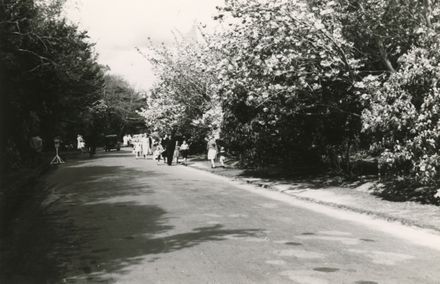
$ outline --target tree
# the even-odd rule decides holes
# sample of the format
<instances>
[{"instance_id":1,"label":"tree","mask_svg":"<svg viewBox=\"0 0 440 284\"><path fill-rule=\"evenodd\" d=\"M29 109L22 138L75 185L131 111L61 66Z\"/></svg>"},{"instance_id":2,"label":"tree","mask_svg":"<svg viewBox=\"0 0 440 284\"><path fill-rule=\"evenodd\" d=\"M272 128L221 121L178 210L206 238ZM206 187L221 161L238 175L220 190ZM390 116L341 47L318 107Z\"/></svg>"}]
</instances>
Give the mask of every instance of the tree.
<instances>
[{"instance_id":1,"label":"tree","mask_svg":"<svg viewBox=\"0 0 440 284\"><path fill-rule=\"evenodd\" d=\"M227 1L225 7L221 8L218 17L230 26L219 38L218 49L224 59L213 69L220 81L219 88L225 114L222 130L226 141L239 152L243 152L244 163L265 164L269 162L281 162L288 166L292 166L300 161L318 165L322 154L334 160L341 155L347 157L354 139L360 130L360 105L357 97L353 95L352 87L356 79L356 71L359 67L359 62L354 58L352 44L344 39L340 23L323 20L324 16L335 12L329 5L312 9L303 1Z\"/></svg>"},{"instance_id":2,"label":"tree","mask_svg":"<svg viewBox=\"0 0 440 284\"><path fill-rule=\"evenodd\" d=\"M148 94L146 105L140 113L145 119L147 127L154 129L162 133L176 132L187 137L191 137L192 141L200 147L206 137L213 134L220 126L221 112L214 87L216 79L212 72L207 67L215 62L215 54L209 52L207 38L202 41L192 40L177 36L173 46L155 45L150 41L148 54L143 53L153 65L158 79L156 84Z\"/></svg>"},{"instance_id":3,"label":"tree","mask_svg":"<svg viewBox=\"0 0 440 284\"><path fill-rule=\"evenodd\" d=\"M81 126L81 113L102 97L103 73L97 62L93 48L93 44L89 43L87 33L79 31L77 27L68 23L60 15L62 1L37 1L29 0L15 1L5 0L0 3L0 69L1 103L2 107L1 116L1 159L5 168L10 168L9 161L24 157L29 149L28 142L29 137L38 133L47 141L51 141L54 136L61 136L66 140L73 139ZM11 158L10 153L16 153L17 157Z\"/></svg>"},{"instance_id":4,"label":"tree","mask_svg":"<svg viewBox=\"0 0 440 284\"><path fill-rule=\"evenodd\" d=\"M438 183L439 177L438 172L440 164L440 160L437 154L440 144L438 124L439 120L438 114L439 94L438 76L440 75L440 56L438 52L439 42L431 42L429 48L416 47L400 58L401 68L382 83L375 77L370 77L365 79L366 92L364 96L369 106L363 113L363 122L364 130L376 136L374 147L381 152L380 166L390 174L395 174L404 176L409 174L422 184Z\"/></svg>"},{"instance_id":5,"label":"tree","mask_svg":"<svg viewBox=\"0 0 440 284\"><path fill-rule=\"evenodd\" d=\"M390 1L378 0L339 0L337 1L331 1L334 12L331 19L341 22L342 34L347 40L352 42L356 51L356 56L361 59L364 65L363 71L375 74L385 72L396 72L399 57L407 52L413 45L419 41L425 30L426 24L425 17L426 19L425 5L424 1L410 0L394 0ZM319 5L328 5L328 1L312 1Z\"/></svg>"},{"instance_id":6,"label":"tree","mask_svg":"<svg viewBox=\"0 0 440 284\"><path fill-rule=\"evenodd\" d=\"M440 40L438 35L440 10L437 5L435 9L429 8L430 1L425 1L425 11L424 23L419 24L424 27L423 32L413 47L398 59L398 69L389 76L367 76L360 85L361 93L366 103L366 108L363 113L363 130L372 137L371 150L379 155L379 166L384 177L394 180L404 180L406 184L413 184L409 194L414 194L414 188L418 186L427 186L423 192L432 203L439 183L440 160L438 155L438 151L440 146L438 106L440 101L438 77L440 73L440 56L439 52Z\"/></svg>"}]
</instances>

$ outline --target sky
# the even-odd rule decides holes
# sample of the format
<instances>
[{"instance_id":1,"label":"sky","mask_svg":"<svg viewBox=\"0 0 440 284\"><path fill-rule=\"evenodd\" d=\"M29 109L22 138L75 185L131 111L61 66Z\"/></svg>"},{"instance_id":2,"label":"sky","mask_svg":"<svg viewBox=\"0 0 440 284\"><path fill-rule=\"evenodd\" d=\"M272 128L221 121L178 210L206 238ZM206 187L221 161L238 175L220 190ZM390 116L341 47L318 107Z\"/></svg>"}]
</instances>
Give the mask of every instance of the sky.
<instances>
[{"instance_id":1,"label":"sky","mask_svg":"<svg viewBox=\"0 0 440 284\"><path fill-rule=\"evenodd\" d=\"M151 66L144 57L135 50L136 46L143 50L146 46L148 36L155 42L171 42L173 37L172 32L176 30L184 34L190 31L194 24L201 22L210 26L216 25L212 19L216 12L215 6L222 6L223 0L68 0L65 6L65 14L67 18L84 30L88 31L91 41L96 43L96 50L99 55L99 63L107 65L111 68L111 72L122 76L136 88L140 90L147 90L154 83L154 77Z\"/></svg>"}]
</instances>

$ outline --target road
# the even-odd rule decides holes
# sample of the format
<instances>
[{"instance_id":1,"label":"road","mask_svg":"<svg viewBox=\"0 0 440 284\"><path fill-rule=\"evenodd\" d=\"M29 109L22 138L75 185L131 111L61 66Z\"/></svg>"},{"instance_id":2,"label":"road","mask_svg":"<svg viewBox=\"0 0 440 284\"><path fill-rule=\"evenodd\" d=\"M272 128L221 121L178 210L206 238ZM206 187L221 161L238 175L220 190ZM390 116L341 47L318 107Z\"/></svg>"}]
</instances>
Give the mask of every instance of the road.
<instances>
[{"instance_id":1,"label":"road","mask_svg":"<svg viewBox=\"0 0 440 284\"><path fill-rule=\"evenodd\" d=\"M252 188L189 167L157 165L151 160L136 160L127 150L122 152L100 153L93 159L86 158L61 165L46 178L45 185L53 194L43 203L43 208L32 215L32 225L25 226L26 234L17 240L19 248L14 252L7 275L8 283L317 283L440 283L440 250L430 246L440 239L435 237L424 239L423 233L418 240L417 230L412 242L403 226L396 225L393 234L379 221L360 222L366 217L354 215L346 221L341 216L350 215L342 211L333 216L324 210L309 208L307 204L296 206L292 198L281 193Z\"/></svg>"}]
</instances>

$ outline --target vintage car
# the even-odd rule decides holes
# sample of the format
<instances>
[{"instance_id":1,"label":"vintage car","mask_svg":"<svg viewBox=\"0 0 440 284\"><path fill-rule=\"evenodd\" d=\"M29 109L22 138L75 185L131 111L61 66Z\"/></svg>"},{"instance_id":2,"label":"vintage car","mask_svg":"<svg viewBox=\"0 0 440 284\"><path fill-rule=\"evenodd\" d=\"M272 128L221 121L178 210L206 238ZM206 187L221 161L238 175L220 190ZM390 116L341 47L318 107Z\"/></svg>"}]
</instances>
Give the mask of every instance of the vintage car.
<instances>
[{"instance_id":1,"label":"vintage car","mask_svg":"<svg viewBox=\"0 0 440 284\"><path fill-rule=\"evenodd\" d=\"M118 136L115 134L111 134L113 135L106 135L104 138L105 145L104 148L105 152L113 150L111 149L117 149L115 150L120 151L121 147L121 143L118 139Z\"/></svg>"}]
</instances>

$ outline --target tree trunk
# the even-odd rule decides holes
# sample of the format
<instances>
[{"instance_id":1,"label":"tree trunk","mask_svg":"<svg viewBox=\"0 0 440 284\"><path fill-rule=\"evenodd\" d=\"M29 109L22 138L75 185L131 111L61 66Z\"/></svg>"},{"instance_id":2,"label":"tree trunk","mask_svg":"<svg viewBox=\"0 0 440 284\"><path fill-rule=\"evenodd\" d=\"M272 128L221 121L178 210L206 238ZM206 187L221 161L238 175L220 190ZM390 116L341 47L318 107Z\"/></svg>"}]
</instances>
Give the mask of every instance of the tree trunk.
<instances>
[{"instance_id":1,"label":"tree trunk","mask_svg":"<svg viewBox=\"0 0 440 284\"><path fill-rule=\"evenodd\" d=\"M432 13L432 5L431 0L424 0L423 2L424 6L425 18L427 27L430 28L432 27L431 19Z\"/></svg>"},{"instance_id":2,"label":"tree trunk","mask_svg":"<svg viewBox=\"0 0 440 284\"><path fill-rule=\"evenodd\" d=\"M344 166L348 175L351 177L352 173L351 169L350 156L350 151L352 143L350 137L347 142L347 146L345 150Z\"/></svg>"},{"instance_id":3,"label":"tree trunk","mask_svg":"<svg viewBox=\"0 0 440 284\"><path fill-rule=\"evenodd\" d=\"M388 57L388 55L384 46L383 41L379 39L378 42L379 52L382 60L385 65L390 73L392 73L396 72L396 71Z\"/></svg>"}]
</instances>

